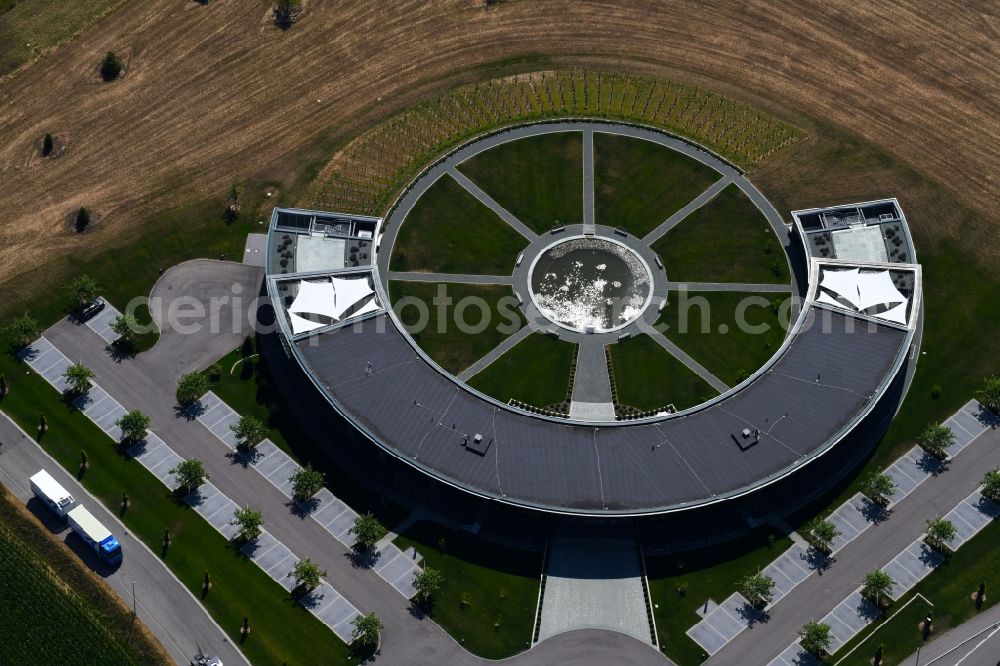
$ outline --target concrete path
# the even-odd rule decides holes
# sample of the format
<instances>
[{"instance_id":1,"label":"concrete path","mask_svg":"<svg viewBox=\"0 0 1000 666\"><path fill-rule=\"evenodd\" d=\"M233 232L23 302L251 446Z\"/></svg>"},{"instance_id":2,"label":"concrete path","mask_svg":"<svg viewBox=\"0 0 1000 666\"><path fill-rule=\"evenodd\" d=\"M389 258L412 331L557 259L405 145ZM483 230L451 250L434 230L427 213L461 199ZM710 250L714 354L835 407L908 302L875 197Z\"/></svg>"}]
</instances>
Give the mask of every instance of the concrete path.
<instances>
[{"instance_id":1,"label":"concrete path","mask_svg":"<svg viewBox=\"0 0 1000 666\"><path fill-rule=\"evenodd\" d=\"M476 374L484 369L500 357L534 332L530 325L526 325L510 336L503 341L483 357L478 360L463 371L457 376L461 381L466 382Z\"/></svg>"},{"instance_id":2,"label":"concrete path","mask_svg":"<svg viewBox=\"0 0 1000 666\"><path fill-rule=\"evenodd\" d=\"M226 664L249 664L236 645L232 644L197 599L178 581L157 556L127 530L123 524L4 414L0 415L0 481L34 513L46 528L66 538L66 543L92 569L104 578L128 606L132 605L132 581L136 581L136 605L138 618L148 626L177 664L186 664L200 649L219 655ZM85 545L71 533L65 522L57 520L46 507L33 497L28 478L40 469L45 469L119 538L125 555L121 567L109 572Z\"/></svg>"},{"instance_id":3,"label":"concrete path","mask_svg":"<svg viewBox=\"0 0 1000 666\"><path fill-rule=\"evenodd\" d=\"M783 652L803 624L811 618L822 618L859 585L864 572L883 567L912 545L914 537L922 533L928 520L947 514L974 491L986 470L1000 466L1000 429L994 428L987 431L950 462L946 471L931 475L909 493L908 497L894 507L890 518L865 530L838 552L835 559L822 575L810 576L770 610L768 621L743 632L722 649L707 663L724 665L737 662L766 664Z\"/></svg>"},{"instance_id":4,"label":"concrete path","mask_svg":"<svg viewBox=\"0 0 1000 666\"><path fill-rule=\"evenodd\" d=\"M710 201L727 186L733 182L732 176L724 176L713 184L687 204L650 232L641 240L650 246L658 240L683 220Z\"/></svg>"},{"instance_id":5,"label":"concrete path","mask_svg":"<svg viewBox=\"0 0 1000 666\"><path fill-rule=\"evenodd\" d=\"M721 393L729 389L729 386L710 372L657 330L651 324L640 318L637 322L640 329L647 334L669 353Z\"/></svg>"},{"instance_id":6,"label":"concrete path","mask_svg":"<svg viewBox=\"0 0 1000 666\"><path fill-rule=\"evenodd\" d=\"M457 168L453 168L448 171L448 175L455 179L460 185L482 203L492 210L504 221L531 242L537 238L537 234L519 220L511 213L504 208L477 185L463 174Z\"/></svg>"},{"instance_id":7,"label":"concrete path","mask_svg":"<svg viewBox=\"0 0 1000 666\"><path fill-rule=\"evenodd\" d=\"M394 280L414 282L444 282L488 285L492 284L507 285L513 285L512 277L508 275L480 275L410 272L394 271L389 274L389 279Z\"/></svg>"},{"instance_id":8,"label":"concrete path","mask_svg":"<svg viewBox=\"0 0 1000 666\"><path fill-rule=\"evenodd\" d=\"M594 129L584 129L583 134L582 162L583 174L583 219L584 233L593 233L595 228L595 202L594 179Z\"/></svg>"},{"instance_id":9,"label":"concrete path","mask_svg":"<svg viewBox=\"0 0 1000 666\"><path fill-rule=\"evenodd\" d=\"M790 284L728 283L692 282L668 282L666 287L670 290L707 291L765 293L789 293L793 290Z\"/></svg>"},{"instance_id":10,"label":"concrete path","mask_svg":"<svg viewBox=\"0 0 1000 666\"><path fill-rule=\"evenodd\" d=\"M636 543L631 540L576 538L553 538L549 546L545 592L542 599L539 641L575 629L593 628L618 631L650 644L653 642L641 578L641 567Z\"/></svg>"},{"instance_id":11,"label":"concrete path","mask_svg":"<svg viewBox=\"0 0 1000 666\"><path fill-rule=\"evenodd\" d=\"M604 345L595 340L582 340L578 346L578 355L571 402L571 417L597 421L601 420L614 421L615 416L612 392Z\"/></svg>"}]
</instances>

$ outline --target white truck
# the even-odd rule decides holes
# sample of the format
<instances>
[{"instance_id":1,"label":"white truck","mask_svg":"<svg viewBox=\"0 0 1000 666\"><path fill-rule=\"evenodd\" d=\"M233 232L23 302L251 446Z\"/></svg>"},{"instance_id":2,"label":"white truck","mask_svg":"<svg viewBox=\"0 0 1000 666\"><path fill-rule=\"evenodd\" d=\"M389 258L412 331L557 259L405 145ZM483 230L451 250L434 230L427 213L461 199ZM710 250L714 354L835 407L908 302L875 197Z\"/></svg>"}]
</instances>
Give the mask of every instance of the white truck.
<instances>
[{"instance_id":1,"label":"white truck","mask_svg":"<svg viewBox=\"0 0 1000 666\"><path fill-rule=\"evenodd\" d=\"M41 470L29 478L31 488L35 496L45 503L49 508L61 518L65 518L67 513L71 510L76 503L75 498L67 491L45 470Z\"/></svg>"},{"instance_id":2,"label":"white truck","mask_svg":"<svg viewBox=\"0 0 1000 666\"><path fill-rule=\"evenodd\" d=\"M70 526L98 555L108 566L115 566L121 562L123 556L121 547L118 541L106 527L85 508L81 505L70 510L66 515Z\"/></svg>"}]
</instances>

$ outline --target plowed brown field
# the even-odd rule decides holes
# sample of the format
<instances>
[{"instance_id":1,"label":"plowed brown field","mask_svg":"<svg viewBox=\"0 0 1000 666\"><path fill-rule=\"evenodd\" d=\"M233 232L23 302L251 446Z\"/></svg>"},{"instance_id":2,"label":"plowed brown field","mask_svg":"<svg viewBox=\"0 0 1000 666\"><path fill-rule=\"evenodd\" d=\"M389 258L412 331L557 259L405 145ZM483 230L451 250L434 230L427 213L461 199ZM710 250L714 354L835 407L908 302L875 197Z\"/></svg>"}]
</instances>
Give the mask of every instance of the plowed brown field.
<instances>
[{"instance_id":1,"label":"plowed brown field","mask_svg":"<svg viewBox=\"0 0 1000 666\"><path fill-rule=\"evenodd\" d=\"M908 167L939 182L989 221L1000 221L997 175L1000 169L1000 8L992 2L896 0L860 3L853 0L669 2L660 1L509 0L490 10L475 0L309 0L305 19L285 33L269 24L267 0L212 0L207 6L175 0L133 0L0 86L0 282L56 254L100 250L157 209L175 206L188 197L221 196L232 179L285 181L300 165L298 154L322 136L343 140L412 102L445 88L492 74L580 64L694 82L759 106L810 129L802 117L815 119L827 138L854 135ZM814 139L766 165L759 177L781 189L801 173L823 176L822 154L844 161L852 155L822 153ZM110 47L127 56L127 73L118 83L100 83L95 66ZM80 204L92 207L103 220L98 229L82 238L69 230L65 216ZM34 144L47 130L66 139L66 153L46 162L36 156ZM954 230L955 220L916 220L929 239ZM815 181L799 183L819 200L827 192ZM997 250L980 245L980 256L995 258Z\"/></svg>"}]
</instances>

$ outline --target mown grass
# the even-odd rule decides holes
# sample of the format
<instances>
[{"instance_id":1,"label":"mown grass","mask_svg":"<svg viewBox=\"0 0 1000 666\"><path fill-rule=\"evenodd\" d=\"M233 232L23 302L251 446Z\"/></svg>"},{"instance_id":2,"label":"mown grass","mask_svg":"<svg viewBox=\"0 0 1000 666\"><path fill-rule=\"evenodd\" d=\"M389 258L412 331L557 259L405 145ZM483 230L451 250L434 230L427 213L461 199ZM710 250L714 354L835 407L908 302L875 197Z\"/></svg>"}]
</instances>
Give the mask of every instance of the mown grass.
<instances>
[{"instance_id":1,"label":"mown grass","mask_svg":"<svg viewBox=\"0 0 1000 666\"><path fill-rule=\"evenodd\" d=\"M789 283L790 277L784 251L763 214L736 185L729 185L710 201L687 217L651 246L663 261L670 281L734 282L739 283Z\"/></svg>"},{"instance_id":2,"label":"mown grass","mask_svg":"<svg viewBox=\"0 0 1000 666\"><path fill-rule=\"evenodd\" d=\"M418 522L394 540L402 550L414 546L424 559L424 566L439 570L445 579L430 608L430 616L472 653L488 659L499 659L513 655L525 649L531 642L542 563L542 553L515 549L481 541L473 534L451 530L429 522Z\"/></svg>"},{"instance_id":3,"label":"mown grass","mask_svg":"<svg viewBox=\"0 0 1000 666\"><path fill-rule=\"evenodd\" d=\"M717 395L716 391L700 377L669 353L648 335L639 335L610 346L611 366L618 404L634 407L642 411L658 409L673 404L678 411L698 404Z\"/></svg>"},{"instance_id":4,"label":"mown grass","mask_svg":"<svg viewBox=\"0 0 1000 666\"><path fill-rule=\"evenodd\" d=\"M172 662L164 650L141 624L135 624L131 614L118 597L62 545L20 507L5 488L0 487L0 596L5 601L0 618L0 635L19 639L0 641L0 663L68 663L167 664Z\"/></svg>"},{"instance_id":5,"label":"mown grass","mask_svg":"<svg viewBox=\"0 0 1000 666\"><path fill-rule=\"evenodd\" d=\"M718 172L679 152L652 142L614 134L597 132L594 136L595 223L627 229L634 236L643 237L696 197L722 176Z\"/></svg>"},{"instance_id":6,"label":"mown grass","mask_svg":"<svg viewBox=\"0 0 1000 666\"><path fill-rule=\"evenodd\" d=\"M570 390L569 383L575 345L538 332L531 334L469 380L469 385L503 402L515 400L542 408L565 401Z\"/></svg>"},{"instance_id":7,"label":"mown grass","mask_svg":"<svg viewBox=\"0 0 1000 666\"><path fill-rule=\"evenodd\" d=\"M582 136L580 132L561 132L525 138L502 144L471 158L460 165L459 169L489 195L522 222L537 232L542 233L559 224L578 224L582 222L583 173L582 160Z\"/></svg>"},{"instance_id":8,"label":"mown grass","mask_svg":"<svg viewBox=\"0 0 1000 666\"><path fill-rule=\"evenodd\" d=\"M456 182L452 177L445 175L425 191L403 222L392 250L391 270L449 273L509 275L513 271L515 258L527 244L527 240Z\"/></svg>"},{"instance_id":9,"label":"mown grass","mask_svg":"<svg viewBox=\"0 0 1000 666\"><path fill-rule=\"evenodd\" d=\"M825 664L835 664L843 658L842 666L871 666L875 654L881 644L883 648L883 666L892 666L901 662L915 652L924 642L920 624L929 613L933 614L935 609L920 598L915 598L913 594L908 595L888 608L882 618L845 645L832 656L826 656L824 660Z\"/></svg>"},{"instance_id":10,"label":"mown grass","mask_svg":"<svg viewBox=\"0 0 1000 666\"><path fill-rule=\"evenodd\" d=\"M680 666L691 666L702 663L702 649L684 633L701 619L695 612L710 599L720 604L738 589L740 581L745 577L762 569L791 545L790 538L771 531L757 531L740 540L695 551L646 559L646 566L657 631L662 651Z\"/></svg>"},{"instance_id":11,"label":"mown grass","mask_svg":"<svg viewBox=\"0 0 1000 666\"><path fill-rule=\"evenodd\" d=\"M786 333L779 316L781 304L790 298L790 294L756 294L736 292L672 292L668 294L669 303L656 323L658 327L666 326L662 333L727 385L734 386L758 369L778 350ZM762 332L750 332L765 327Z\"/></svg>"},{"instance_id":12,"label":"mown grass","mask_svg":"<svg viewBox=\"0 0 1000 666\"><path fill-rule=\"evenodd\" d=\"M214 586L201 602L233 641L240 641L239 630L243 617L249 617L253 633L241 648L254 663L313 663L319 654L325 662L346 663L350 655L347 646L307 611L293 601L289 594L242 554L189 507L178 500L139 463L120 454L114 442L82 414L66 404L52 387L9 355L0 356L0 370L6 373L11 389L0 405L26 432L36 432L40 412L45 414L49 427L40 445L71 473L78 474L81 448L87 451L89 467L80 478L83 485L111 510L118 512L123 491L129 495L130 507L121 517L127 528L155 552L160 552L164 529L170 532L172 543L164 558L167 565L194 594L200 596L204 572L209 571Z\"/></svg>"},{"instance_id":13,"label":"mown grass","mask_svg":"<svg viewBox=\"0 0 1000 666\"><path fill-rule=\"evenodd\" d=\"M447 371L456 375L483 357L511 335L524 326L526 321L516 301L511 287L503 285L479 285L455 283L435 283L400 281L389 281L389 295L397 315L419 346ZM440 295L444 297L440 307L434 302Z\"/></svg>"}]
</instances>

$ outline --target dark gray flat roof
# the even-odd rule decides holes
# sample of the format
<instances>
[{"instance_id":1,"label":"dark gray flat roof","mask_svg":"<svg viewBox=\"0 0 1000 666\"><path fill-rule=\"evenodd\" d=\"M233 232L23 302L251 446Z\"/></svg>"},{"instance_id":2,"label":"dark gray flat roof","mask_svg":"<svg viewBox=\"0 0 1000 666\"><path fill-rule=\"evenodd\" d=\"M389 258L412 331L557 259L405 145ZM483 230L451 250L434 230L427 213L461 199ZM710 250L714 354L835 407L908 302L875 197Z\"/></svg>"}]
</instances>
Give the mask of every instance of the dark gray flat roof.
<instances>
[{"instance_id":1,"label":"dark gray flat roof","mask_svg":"<svg viewBox=\"0 0 1000 666\"><path fill-rule=\"evenodd\" d=\"M385 315L297 342L297 347L314 378L340 410L386 450L441 479L475 493L521 505L566 512L600 513L652 513L694 506L747 492L787 473L835 444L856 419L864 415L899 367L910 338L907 330L865 322L828 310L809 308L795 337L765 373L740 390L700 410L652 423L619 423L595 426L547 420L499 407L446 377L419 355ZM760 443L743 451L736 445L730 434L747 427L760 429ZM480 433L488 446L484 455L466 449L463 443Z\"/></svg>"}]
</instances>

